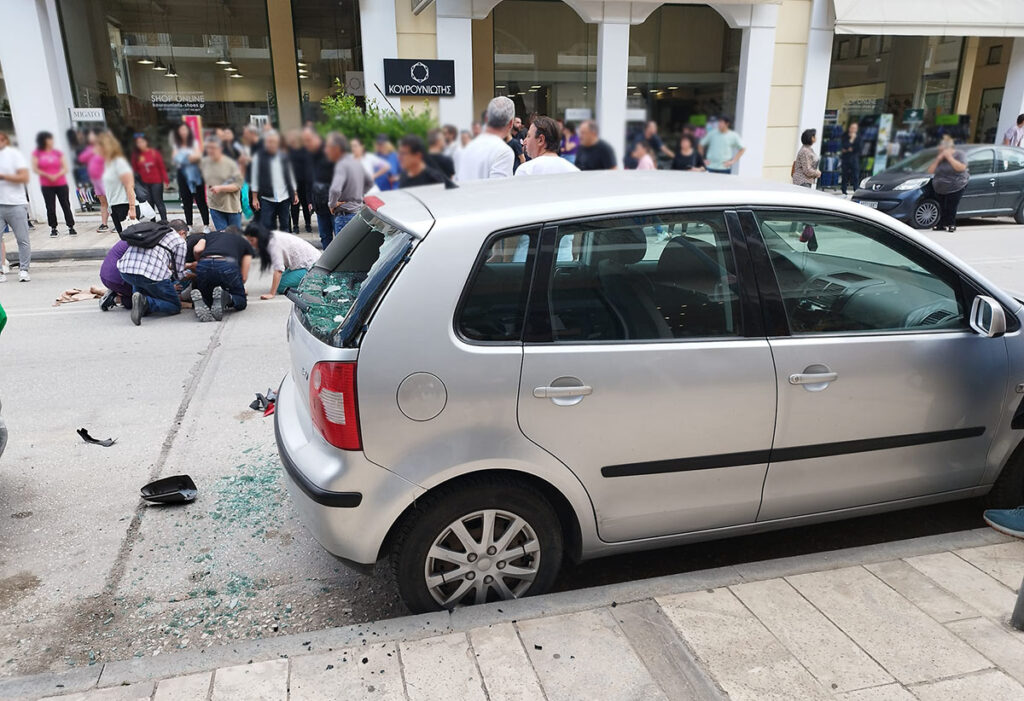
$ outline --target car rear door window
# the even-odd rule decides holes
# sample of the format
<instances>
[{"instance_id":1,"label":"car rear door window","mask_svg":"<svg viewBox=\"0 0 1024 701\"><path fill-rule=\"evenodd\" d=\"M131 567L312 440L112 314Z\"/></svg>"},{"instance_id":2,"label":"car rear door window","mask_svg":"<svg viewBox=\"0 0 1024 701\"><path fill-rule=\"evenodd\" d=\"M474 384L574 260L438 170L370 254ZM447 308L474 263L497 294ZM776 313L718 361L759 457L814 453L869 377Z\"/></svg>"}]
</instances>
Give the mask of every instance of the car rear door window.
<instances>
[{"instance_id":1,"label":"car rear door window","mask_svg":"<svg viewBox=\"0 0 1024 701\"><path fill-rule=\"evenodd\" d=\"M532 269L536 252L537 232L515 232L490 238L482 251L463 297L458 316L457 327L461 335L470 341L485 342L517 342L521 339Z\"/></svg>"},{"instance_id":2,"label":"car rear door window","mask_svg":"<svg viewBox=\"0 0 1024 701\"><path fill-rule=\"evenodd\" d=\"M993 163L994 153L994 149L981 149L983 150L974 151L968 154L968 170L970 175L974 176L992 173L994 167Z\"/></svg>"},{"instance_id":3,"label":"car rear door window","mask_svg":"<svg viewBox=\"0 0 1024 701\"><path fill-rule=\"evenodd\" d=\"M1013 149L1003 148L998 150L998 157L996 163L996 171L1001 173L1004 172L1014 172L1024 170L1024 151Z\"/></svg>"},{"instance_id":4,"label":"car rear door window","mask_svg":"<svg viewBox=\"0 0 1024 701\"><path fill-rule=\"evenodd\" d=\"M875 224L843 216L812 212L779 212L763 211L756 214L782 294L791 332L795 334L966 329L962 289L957 274L927 253Z\"/></svg>"},{"instance_id":5,"label":"car rear door window","mask_svg":"<svg viewBox=\"0 0 1024 701\"><path fill-rule=\"evenodd\" d=\"M734 336L740 335L740 307L734 260L723 212L711 212L610 218L560 225L553 231L556 255L547 273L548 305L552 341L561 342L656 340Z\"/></svg>"}]
</instances>

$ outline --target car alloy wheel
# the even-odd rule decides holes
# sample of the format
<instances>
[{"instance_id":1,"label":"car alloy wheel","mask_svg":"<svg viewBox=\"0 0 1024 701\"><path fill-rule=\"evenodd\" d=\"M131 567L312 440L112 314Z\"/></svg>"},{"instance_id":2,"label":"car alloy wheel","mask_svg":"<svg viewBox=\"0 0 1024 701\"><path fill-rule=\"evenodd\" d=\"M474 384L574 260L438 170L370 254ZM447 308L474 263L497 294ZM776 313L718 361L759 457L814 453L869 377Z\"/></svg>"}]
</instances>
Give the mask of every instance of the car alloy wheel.
<instances>
[{"instance_id":1,"label":"car alloy wheel","mask_svg":"<svg viewBox=\"0 0 1024 701\"><path fill-rule=\"evenodd\" d=\"M940 215L939 205L932 199L921 201L914 210L914 223L916 228L921 229L929 229L934 226L938 222Z\"/></svg>"},{"instance_id":2,"label":"car alloy wheel","mask_svg":"<svg viewBox=\"0 0 1024 701\"><path fill-rule=\"evenodd\" d=\"M464 603L482 604L491 601L518 598L530 588L539 573L541 557L541 543L531 525L519 515L506 510L484 509L460 517L443 529L428 551L424 569L425 582L430 595L438 605L448 608Z\"/></svg>"}]
</instances>

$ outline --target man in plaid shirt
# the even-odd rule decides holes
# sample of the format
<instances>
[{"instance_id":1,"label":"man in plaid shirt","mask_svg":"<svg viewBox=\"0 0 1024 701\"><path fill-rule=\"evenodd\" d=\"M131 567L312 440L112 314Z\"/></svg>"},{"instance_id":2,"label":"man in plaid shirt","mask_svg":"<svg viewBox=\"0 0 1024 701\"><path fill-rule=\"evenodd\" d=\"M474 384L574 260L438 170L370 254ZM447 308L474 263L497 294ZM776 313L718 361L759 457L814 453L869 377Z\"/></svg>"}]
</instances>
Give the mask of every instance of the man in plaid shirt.
<instances>
[{"instance_id":1,"label":"man in plaid shirt","mask_svg":"<svg viewBox=\"0 0 1024 701\"><path fill-rule=\"evenodd\" d=\"M133 288L131 314L132 322L138 326L143 316L153 313L178 314L181 310L181 301L173 281L181 278L185 271L186 248L184 232L180 233L171 229L153 248L142 248L130 245L116 265L123 279Z\"/></svg>"}]
</instances>

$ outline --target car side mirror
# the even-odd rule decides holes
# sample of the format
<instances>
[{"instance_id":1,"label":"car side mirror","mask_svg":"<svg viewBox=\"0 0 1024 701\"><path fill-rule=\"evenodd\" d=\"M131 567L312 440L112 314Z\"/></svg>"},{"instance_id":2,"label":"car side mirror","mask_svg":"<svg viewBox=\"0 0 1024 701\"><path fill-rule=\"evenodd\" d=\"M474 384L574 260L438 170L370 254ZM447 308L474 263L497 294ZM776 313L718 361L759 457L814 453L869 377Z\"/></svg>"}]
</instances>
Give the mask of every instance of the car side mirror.
<instances>
[{"instance_id":1,"label":"car side mirror","mask_svg":"<svg viewBox=\"0 0 1024 701\"><path fill-rule=\"evenodd\" d=\"M983 295L977 295L974 300L971 310L969 322L972 329L979 334L990 338L999 337L1005 334L1007 327L1005 313L1000 303L991 297Z\"/></svg>"}]
</instances>

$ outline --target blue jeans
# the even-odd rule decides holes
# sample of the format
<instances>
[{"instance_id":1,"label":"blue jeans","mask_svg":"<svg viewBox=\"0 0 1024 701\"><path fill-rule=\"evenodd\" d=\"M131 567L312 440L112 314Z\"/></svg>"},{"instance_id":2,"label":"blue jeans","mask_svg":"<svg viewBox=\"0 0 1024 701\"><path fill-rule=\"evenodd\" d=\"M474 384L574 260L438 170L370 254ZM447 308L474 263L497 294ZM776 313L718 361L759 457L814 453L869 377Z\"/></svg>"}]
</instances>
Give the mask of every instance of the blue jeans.
<instances>
[{"instance_id":1,"label":"blue jeans","mask_svg":"<svg viewBox=\"0 0 1024 701\"><path fill-rule=\"evenodd\" d=\"M209 306L213 303L213 288L219 287L230 296L231 305L239 312L247 307L247 300L240 268L237 262L221 259L199 260L196 271L195 287L201 294L205 303Z\"/></svg>"},{"instance_id":2,"label":"blue jeans","mask_svg":"<svg viewBox=\"0 0 1024 701\"><path fill-rule=\"evenodd\" d=\"M258 214L259 223L270 230L278 230L286 232L291 232L290 222L291 220L291 204L290 200L285 200L280 202L276 202L265 197L259 197L260 210Z\"/></svg>"},{"instance_id":3,"label":"blue jeans","mask_svg":"<svg viewBox=\"0 0 1024 701\"><path fill-rule=\"evenodd\" d=\"M333 235L337 236L338 234L345 225L355 217L355 213L339 213L334 215L334 230Z\"/></svg>"},{"instance_id":4,"label":"blue jeans","mask_svg":"<svg viewBox=\"0 0 1024 701\"><path fill-rule=\"evenodd\" d=\"M133 292L140 292L145 298L148 304L148 314L154 313L177 314L181 312L181 300L172 280L168 279L156 281L137 274L121 273L122 277L127 284L131 285Z\"/></svg>"},{"instance_id":5,"label":"blue jeans","mask_svg":"<svg viewBox=\"0 0 1024 701\"><path fill-rule=\"evenodd\" d=\"M315 209L318 230L322 249L326 249L333 239L334 235L334 220L333 216L328 209L325 207Z\"/></svg>"},{"instance_id":6,"label":"blue jeans","mask_svg":"<svg viewBox=\"0 0 1024 701\"><path fill-rule=\"evenodd\" d=\"M731 169L715 169L708 166L707 172L711 173L724 174L731 174Z\"/></svg>"},{"instance_id":7,"label":"blue jeans","mask_svg":"<svg viewBox=\"0 0 1024 701\"><path fill-rule=\"evenodd\" d=\"M241 227L242 220L241 213L231 213L210 209L210 216L214 230L221 231L225 229L229 226L234 226Z\"/></svg>"}]
</instances>

